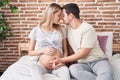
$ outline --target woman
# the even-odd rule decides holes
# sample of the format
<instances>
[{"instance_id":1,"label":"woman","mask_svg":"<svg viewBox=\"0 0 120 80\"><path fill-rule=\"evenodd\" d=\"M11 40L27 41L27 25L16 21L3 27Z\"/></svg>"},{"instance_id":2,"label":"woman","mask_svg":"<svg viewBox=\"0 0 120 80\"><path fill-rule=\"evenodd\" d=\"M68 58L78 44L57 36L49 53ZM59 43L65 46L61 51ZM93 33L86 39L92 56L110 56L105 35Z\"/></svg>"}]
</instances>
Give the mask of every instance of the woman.
<instances>
[{"instance_id":1,"label":"woman","mask_svg":"<svg viewBox=\"0 0 120 80\"><path fill-rule=\"evenodd\" d=\"M52 5L49 5L45 12L42 20L40 24L32 30L29 36L30 38L30 43L29 56L24 56L18 61L9 67L4 73L0 79L1 80L36 80L44 80L44 76L43 75L47 73L51 73L56 76L61 80L70 80L69 71L67 67L62 64L51 64L50 61L54 60L56 56L58 57L62 57L67 56L66 40L65 35L65 31L58 23L60 20L61 15L62 11L60 6L58 4L54 3L50 4ZM11 72L12 74L12 75L10 74ZM63 52L64 50L64 54ZM64 74L63 72L64 70Z\"/></svg>"},{"instance_id":2,"label":"woman","mask_svg":"<svg viewBox=\"0 0 120 80\"><path fill-rule=\"evenodd\" d=\"M45 70L41 67L41 70L44 70L43 72L45 73L50 71L51 72L54 74L59 75L57 76L61 78L61 80L68 80L69 78L69 71L66 66L63 66L61 64L56 65L59 66L57 67L62 66L59 69L53 70L54 66L55 68L55 63L54 65L49 63L50 61L54 60L54 59L56 56L59 57L67 56L66 40L65 35L65 31L62 31L65 29L61 28L61 27L58 23L60 20L61 15L62 11L60 6L54 3L50 5L47 9L39 26L35 27L31 32L29 36L30 38L30 46L29 55L36 55L41 57L39 59L40 65L45 67ZM65 71L65 73L67 72L67 76L66 77L66 73L65 76L62 71ZM62 51L62 47L63 46L64 48ZM64 49L64 54L63 55L63 51ZM34 68L35 70L35 65ZM60 74L57 73L62 73Z\"/></svg>"}]
</instances>

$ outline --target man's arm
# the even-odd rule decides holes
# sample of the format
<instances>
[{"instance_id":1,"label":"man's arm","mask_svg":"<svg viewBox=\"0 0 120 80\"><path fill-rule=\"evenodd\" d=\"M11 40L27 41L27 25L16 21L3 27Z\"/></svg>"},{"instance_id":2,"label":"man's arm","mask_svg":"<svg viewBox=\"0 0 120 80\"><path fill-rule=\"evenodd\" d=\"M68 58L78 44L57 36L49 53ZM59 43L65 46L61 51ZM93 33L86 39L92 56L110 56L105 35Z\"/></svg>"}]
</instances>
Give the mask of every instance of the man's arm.
<instances>
[{"instance_id":1,"label":"man's arm","mask_svg":"<svg viewBox=\"0 0 120 80\"><path fill-rule=\"evenodd\" d=\"M82 48L79 52L67 57L61 58L55 61L59 63L60 62L66 63L67 62L72 62L77 61L77 60L86 58L90 52L92 48Z\"/></svg>"}]
</instances>

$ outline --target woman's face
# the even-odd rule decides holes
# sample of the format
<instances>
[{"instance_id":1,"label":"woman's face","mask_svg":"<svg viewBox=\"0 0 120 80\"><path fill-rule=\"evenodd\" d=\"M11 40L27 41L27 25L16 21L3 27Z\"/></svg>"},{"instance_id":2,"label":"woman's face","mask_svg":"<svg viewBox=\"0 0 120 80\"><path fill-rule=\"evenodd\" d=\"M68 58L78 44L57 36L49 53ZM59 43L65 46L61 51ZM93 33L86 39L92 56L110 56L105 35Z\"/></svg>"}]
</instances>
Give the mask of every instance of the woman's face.
<instances>
[{"instance_id":1,"label":"woman's face","mask_svg":"<svg viewBox=\"0 0 120 80\"><path fill-rule=\"evenodd\" d=\"M53 18L53 23L58 24L58 22L59 22L61 18L62 10L57 11L59 12L54 13Z\"/></svg>"}]
</instances>

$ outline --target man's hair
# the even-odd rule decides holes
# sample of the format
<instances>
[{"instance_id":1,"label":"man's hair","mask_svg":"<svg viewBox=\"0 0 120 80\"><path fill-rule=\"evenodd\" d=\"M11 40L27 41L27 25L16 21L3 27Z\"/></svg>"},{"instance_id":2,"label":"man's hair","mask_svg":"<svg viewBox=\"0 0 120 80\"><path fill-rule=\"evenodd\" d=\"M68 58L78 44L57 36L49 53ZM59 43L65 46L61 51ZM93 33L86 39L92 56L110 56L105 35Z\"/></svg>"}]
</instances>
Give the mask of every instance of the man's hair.
<instances>
[{"instance_id":1,"label":"man's hair","mask_svg":"<svg viewBox=\"0 0 120 80\"><path fill-rule=\"evenodd\" d=\"M78 5L74 3L70 3L65 5L64 4L63 9L65 9L66 13L69 15L71 13L77 18L79 19L81 17L79 15L80 11Z\"/></svg>"}]
</instances>

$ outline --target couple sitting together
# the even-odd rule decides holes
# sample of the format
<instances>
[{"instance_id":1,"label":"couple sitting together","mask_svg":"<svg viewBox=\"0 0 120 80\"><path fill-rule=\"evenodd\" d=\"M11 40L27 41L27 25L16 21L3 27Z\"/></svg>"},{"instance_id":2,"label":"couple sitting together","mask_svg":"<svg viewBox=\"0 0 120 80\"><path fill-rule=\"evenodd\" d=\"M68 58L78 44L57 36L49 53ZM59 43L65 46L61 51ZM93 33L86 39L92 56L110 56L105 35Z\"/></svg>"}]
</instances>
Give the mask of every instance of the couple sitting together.
<instances>
[{"instance_id":1,"label":"couple sitting together","mask_svg":"<svg viewBox=\"0 0 120 80\"><path fill-rule=\"evenodd\" d=\"M21 57L19 60L10 66L8 68L3 74L0 78L0 80L44 80L44 79L43 75L47 73L53 74L61 80L71 80L70 76L76 80L113 80L111 67L108 60L101 49L98 43L97 36L97 34L95 30L91 25L84 21L82 22L80 19L80 15L79 17L80 11L78 5L74 3L70 3L65 5L62 7L55 3L51 3L48 7L45 12L43 18L38 26L34 28L33 29L30 33L29 38L30 38L30 42L29 55ZM69 56L68 56L66 39L67 37L68 41L74 52L74 54ZM73 62L77 60L77 63L73 64L68 68L64 63ZM69 26L64 27L59 24L60 20L63 20L64 23Z\"/></svg>"}]
</instances>

